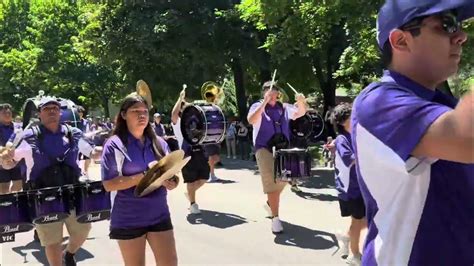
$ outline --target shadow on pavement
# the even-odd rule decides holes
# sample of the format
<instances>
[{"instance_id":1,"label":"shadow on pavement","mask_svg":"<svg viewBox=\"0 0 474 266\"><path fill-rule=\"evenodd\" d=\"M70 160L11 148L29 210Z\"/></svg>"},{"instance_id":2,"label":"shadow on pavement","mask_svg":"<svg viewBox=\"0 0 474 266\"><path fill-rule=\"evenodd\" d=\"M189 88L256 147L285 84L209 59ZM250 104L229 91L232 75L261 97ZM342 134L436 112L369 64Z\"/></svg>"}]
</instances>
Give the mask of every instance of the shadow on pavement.
<instances>
[{"instance_id":1,"label":"shadow on pavement","mask_svg":"<svg viewBox=\"0 0 474 266\"><path fill-rule=\"evenodd\" d=\"M206 182L209 184L230 184L237 183L237 181L225 179L220 178L216 180L211 182Z\"/></svg>"},{"instance_id":2,"label":"shadow on pavement","mask_svg":"<svg viewBox=\"0 0 474 266\"><path fill-rule=\"evenodd\" d=\"M257 165L255 161L251 161L236 159L222 159L222 165L224 166L218 167L222 169L235 170L247 169L250 170L255 170L257 169Z\"/></svg>"},{"instance_id":3,"label":"shadow on pavement","mask_svg":"<svg viewBox=\"0 0 474 266\"><path fill-rule=\"evenodd\" d=\"M29 253L40 263L44 265L48 265L48 263L45 252L44 247L41 247L40 243L33 240L24 246L13 247L12 250L24 258L24 263L30 263L30 262L34 263L34 261L27 261L27 257ZM88 259L95 258L92 254L86 250L81 247L76 253L75 257L77 262L80 262ZM69 238L63 238L63 242ZM63 245L63 249L67 246Z\"/></svg>"},{"instance_id":4,"label":"shadow on pavement","mask_svg":"<svg viewBox=\"0 0 474 266\"><path fill-rule=\"evenodd\" d=\"M328 249L338 246L336 236L333 234L322 231L317 230L313 230L308 228L293 224L282 221L284 232L275 236L274 242L277 244L298 247L304 249L310 249L317 250Z\"/></svg>"},{"instance_id":5,"label":"shadow on pavement","mask_svg":"<svg viewBox=\"0 0 474 266\"><path fill-rule=\"evenodd\" d=\"M321 189L328 188L335 188L335 183L334 170L330 169L313 169L312 172L312 176L313 177L309 178L302 179L302 183L298 186L309 188Z\"/></svg>"},{"instance_id":6,"label":"shadow on pavement","mask_svg":"<svg viewBox=\"0 0 474 266\"><path fill-rule=\"evenodd\" d=\"M209 226L224 229L243 224L247 223L247 219L241 216L233 214L206 210L201 210L201 214L189 214L187 217L188 222L192 224L205 224Z\"/></svg>"},{"instance_id":7,"label":"shadow on pavement","mask_svg":"<svg viewBox=\"0 0 474 266\"><path fill-rule=\"evenodd\" d=\"M338 201L338 197L330 194L318 193L311 193L302 191L298 191L293 193L302 198L311 200L328 201Z\"/></svg>"}]
</instances>

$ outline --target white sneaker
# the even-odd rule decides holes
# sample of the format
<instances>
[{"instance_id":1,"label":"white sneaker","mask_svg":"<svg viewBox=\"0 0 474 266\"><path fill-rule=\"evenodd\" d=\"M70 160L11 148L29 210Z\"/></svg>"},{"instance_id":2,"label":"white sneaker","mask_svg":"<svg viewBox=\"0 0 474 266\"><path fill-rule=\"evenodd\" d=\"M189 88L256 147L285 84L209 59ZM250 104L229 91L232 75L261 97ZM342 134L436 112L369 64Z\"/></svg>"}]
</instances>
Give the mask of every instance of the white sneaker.
<instances>
[{"instance_id":1,"label":"white sneaker","mask_svg":"<svg viewBox=\"0 0 474 266\"><path fill-rule=\"evenodd\" d=\"M233 156L233 159L237 159L237 157L235 156Z\"/></svg>"},{"instance_id":2,"label":"white sneaker","mask_svg":"<svg viewBox=\"0 0 474 266\"><path fill-rule=\"evenodd\" d=\"M200 214L200 210L198 205L197 203L193 203L190 207L189 209L191 214Z\"/></svg>"},{"instance_id":3,"label":"white sneaker","mask_svg":"<svg viewBox=\"0 0 474 266\"><path fill-rule=\"evenodd\" d=\"M210 175L208 180L206 181L209 183L215 182L219 180L219 179L218 177L214 175Z\"/></svg>"},{"instance_id":4,"label":"white sneaker","mask_svg":"<svg viewBox=\"0 0 474 266\"><path fill-rule=\"evenodd\" d=\"M350 238L347 236L342 235L337 237L339 241L339 245L341 250L341 257L345 259L347 258L349 254L349 250Z\"/></svg>"},{"instance_id":5,"label":"white sneaker","mask_svg":"<svg viewBox=\"0 0 474 266\"><path fill-rule=\"evenodd\" d=\"M232 158L228 155L227 158L228 159Z\"/></svg>"},{"instance_id":6,"label":"white sneaker","mask_svg":"<svg viewBox=\"0 0 474 266\"><path fill-rule=\"evenodd\" d=\"M351 255L346 261L347 264L351 266L360 266L361 264L361 256L360 254L358 255Z\"/></svg>"},{"instance_id":7,"label":"white sneaker","mask_svg":"<svg viewBox=\"0 0 474 266\"><path fill-rule=\"evenodd\" d=\"M277 217L273 217L272 220L272 231L274 234L278 234L283 232L283 227L281 222L279 218Z\"/></svg>"}]
</instances>

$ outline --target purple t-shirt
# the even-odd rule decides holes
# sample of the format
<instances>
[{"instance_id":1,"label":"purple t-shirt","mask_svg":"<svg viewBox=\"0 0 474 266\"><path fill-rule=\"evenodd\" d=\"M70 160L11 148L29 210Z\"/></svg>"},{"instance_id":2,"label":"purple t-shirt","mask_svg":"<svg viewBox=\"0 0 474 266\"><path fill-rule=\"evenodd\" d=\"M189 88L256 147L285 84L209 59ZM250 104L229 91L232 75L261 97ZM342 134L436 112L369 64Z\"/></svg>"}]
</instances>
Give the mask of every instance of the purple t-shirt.
<instances>
[{"instance_id":1,"label":"purple t-shirt","mask_svg":"<svg viewBox=\"0 0 474 266\"><path fill-rule=\"evenodd\" d=\"M338 197L342 200L348 201L347 200L360 198L361 194L358 182L354 163L355 157L352 146L352 143L350 134L344 133L335 138L335 146L336 150L335 157L335 179L336 188L338 191Z\"/></svg>"},{"instance_id":2,"label":"purple t-shirt","mask_svg":"<svg viewBox=\"0 0 474 266\"><path fill-rule=\"evenodd\" d=\"M159 223L170 218L170 214L167 202L167 190L163 186L144 197L136 197L134 194L135 186L125 190L115 191L111 193L112 208L111 219L111 228L119 228L124 229L145 227ZM144 144L130 134L127 135L127 143L124 144L117 135L110 137L105 144L103 150L101 168L102 180L110 180L119 176L131 176L147 170L148 164L156 159L152 146L152 141L146 137ZM167 143L162 138L158 137L159 142L167 154L169 150Z\"/></svg>"},{"instance_id":3,"label":"purple t-shirt","mask_svg":"<svg viewBox=\"0 0 474 266\"><path fill-rule=\"evenodd\" d=\"M24 159L32 162L32 164L27 166L32 170L29 173L29 179L33 181L40 177L44 170L55 163L54 160L60 159L64 159L64 163L73 168L75 175L80 176L81 172L77 162L79 150L78 144L79 140L83 135L82 131L78 128L70 127L71 131L71 138L68 137L68 128L64 125L60 125L60 130L54 133L41 125L39 127L41 133L38 138L32 129L29 129L23 132L23 138L30 147L31 149L31 158L26 158Z\"/></svg>"},{"instance_id":4,"label":"purple t-shirt","mask_svg":"<svg viewBox=\"0 0 474 266\"><path fill-rule=\"evenodd\" d=\"M255 146L255 150L258 150L262 148L266 148L268 142L275 133L283 133L290 141L290 134L289 121L293 116L297 109L294 105L283 103L283 105L279 104L272 106L268 103L265 107L265 110L262 114L261 118L258 122L253 125L253 141ZM251 116L262 103L262 100L253 104L250 108L248 116ZM276 121L279 124L275 124Z\"/></svg>"},{"instance_id":5,"label":"purple t-shirt","mask_svg":"<svg viewBox=\"0 0 474 266\"><path fill-rule=\"evenodd\" d=\"M410 155L432 123L443 114L453 109L457 105L457 100L438 91L430 90L400 74L392 71L386 71L381 83L374 83L362 91L355 101L352 114L352 134L357 163L356 165L360 188L366 205L368 224L368 232L363 255L363 265L474 265L474 165L458 163L430 158L416 158Z\"/></svg>"}]
</instances>

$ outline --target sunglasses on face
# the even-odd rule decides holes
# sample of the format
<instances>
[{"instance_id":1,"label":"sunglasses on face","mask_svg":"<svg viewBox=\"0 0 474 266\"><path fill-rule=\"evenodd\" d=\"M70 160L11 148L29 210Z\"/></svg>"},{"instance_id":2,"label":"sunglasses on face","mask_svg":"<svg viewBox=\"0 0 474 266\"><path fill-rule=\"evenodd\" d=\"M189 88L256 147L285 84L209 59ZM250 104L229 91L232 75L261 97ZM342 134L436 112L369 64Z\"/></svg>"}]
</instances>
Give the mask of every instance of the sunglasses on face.
<instances>
[{"instance_id":1,"label":"sunglasses on face","mask_svg":"<svg viewBox=\"0 0 474 266\"><path fill-rule=\"evenodd\" d=\"M441 22L441 26L444 32L451 34L455 33L461 30L462 26L462 22L457 20L458 19L454 12L450 11L447 11L434 16L437 17ZM424 16L415 19L400 27L401 30L405 31L409 31L419 29L423 26L426 25L422 23L425 18L430 17L428 16Z\"/></svg>"}]
</instances>

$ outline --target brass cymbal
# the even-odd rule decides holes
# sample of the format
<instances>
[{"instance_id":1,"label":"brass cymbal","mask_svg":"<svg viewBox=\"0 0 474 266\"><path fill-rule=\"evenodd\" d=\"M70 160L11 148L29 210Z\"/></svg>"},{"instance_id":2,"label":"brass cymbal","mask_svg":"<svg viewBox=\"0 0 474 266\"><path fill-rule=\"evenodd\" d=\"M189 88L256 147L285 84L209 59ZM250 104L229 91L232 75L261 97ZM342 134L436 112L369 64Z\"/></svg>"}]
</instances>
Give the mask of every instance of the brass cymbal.
<instances>
[{"instance_id":1,"label":"brass cymbal","mask_svg":"<svg viewBox=\"0 0 474 266\"><path fill-rule=\"evenodd\" d=\"M184 158L184 151L178 150L168 154L159 161L149 170L147 172L144 178L138 184L135 189L135 196L139 197L143 197L157 189L162 185L164 181L169 179L175 176L189 161L191 157Z\"/></svg>"}]
</instances>

